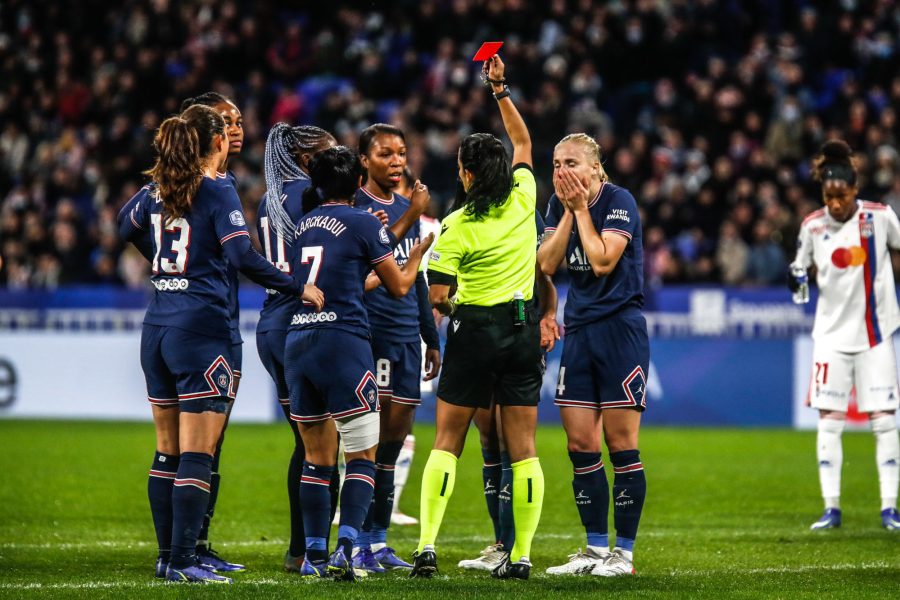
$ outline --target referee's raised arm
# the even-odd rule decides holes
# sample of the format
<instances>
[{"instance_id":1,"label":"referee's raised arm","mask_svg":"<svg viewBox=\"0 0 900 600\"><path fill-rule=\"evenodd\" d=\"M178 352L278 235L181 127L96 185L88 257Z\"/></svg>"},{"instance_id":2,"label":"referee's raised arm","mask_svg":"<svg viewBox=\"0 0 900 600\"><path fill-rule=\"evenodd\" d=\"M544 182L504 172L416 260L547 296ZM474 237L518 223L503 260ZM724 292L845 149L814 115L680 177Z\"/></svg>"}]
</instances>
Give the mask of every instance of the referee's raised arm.
<instances>
[{"instance_id":1,"label":"referee's raised arm","mask_svg":"<svg viewBox=\"0 0 900 600\"><path fill-rule=\"evenodd\" d=\"M532 158L532 145L530 135L525 123L511 98L510 91L504 79L505 65L497 54L484 63L487 70L487 80L491 85L494 96L497 100L504 125L513 147L512 166L524 163L530 167L533 165Z\"/></svg>"}]
</instances>

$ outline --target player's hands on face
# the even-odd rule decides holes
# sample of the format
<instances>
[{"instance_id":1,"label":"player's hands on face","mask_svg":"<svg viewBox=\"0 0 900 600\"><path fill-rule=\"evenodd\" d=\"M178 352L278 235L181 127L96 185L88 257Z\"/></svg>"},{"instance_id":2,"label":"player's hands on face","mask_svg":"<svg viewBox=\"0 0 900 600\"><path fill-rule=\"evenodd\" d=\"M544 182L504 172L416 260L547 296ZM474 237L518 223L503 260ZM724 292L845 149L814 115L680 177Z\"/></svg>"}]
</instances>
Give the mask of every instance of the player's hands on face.
<instances>
[{"instance_id":1,"label":"player's hands on face","mask_svg":"<svg viewBox=\"0 0 900 600\"><path fill-rule=\"evenodd\" d=\"M442 364L440 351L437 349L427 349L424 356L425 361L425 374L422 381L429 381L435 379L438 375Z\"/></svg>"},{"instance_id":2,"label":"player's hands on face","mask_svg":"<svg viewBox=\"0 0 900 600\"><path fill-rule=\"evenodd\" d=\"M366 211L372 214L377 218L378 218L382 225L382 226L388 227L389 218L385 210L372 211L371 207Z\"/></svg>"},{"instance_id":3,"label":"player's hands on face","mask_svg":"<svg viewBox=\"0 0 900 600\"><path fill-rule=\"evenodd\" d=\"M312 304L317 312L321 311L324 305L324 295L322 291L313 284L305 284L301 299L306 302Z\"/></svg>"},{"instance_id":4,"label":"player's hands on face","mask_svg":"<svg viewBox=\"0 0 900 600\"><path fill-rule=\"evenodd\" d=\"M587 209L589 190L577 176L573 171L566 169L559 169L558 176L554 178L554 186L565 195L560 198L566 208L574 212Z\"/></svg>"},{"instance_id":5,"label":"player's hands on face","mask_svg":"<svg viewBox=\"0 0 900 600\"><path fill-rule=\"evenodd\" d=\"M541 340L540 342L541 348L548 352L552 351L555 346L555 342L560 339L559 327L554 315L549 315L542 318L540 322L540 328Z\"/></svg>"},{"instance_id":6,"label":"player's hands on face","mask_svg":"<svg viewBox=\"0 0 900 600\"><path fill-rule=\"evenodd\" d=\"M420 215L424 214L429 206L430 202L430 193L426 185L422 184L420 180L416 180L413 186L413 191L410 198L411 207Z\"/></svg>"}]
</instances>

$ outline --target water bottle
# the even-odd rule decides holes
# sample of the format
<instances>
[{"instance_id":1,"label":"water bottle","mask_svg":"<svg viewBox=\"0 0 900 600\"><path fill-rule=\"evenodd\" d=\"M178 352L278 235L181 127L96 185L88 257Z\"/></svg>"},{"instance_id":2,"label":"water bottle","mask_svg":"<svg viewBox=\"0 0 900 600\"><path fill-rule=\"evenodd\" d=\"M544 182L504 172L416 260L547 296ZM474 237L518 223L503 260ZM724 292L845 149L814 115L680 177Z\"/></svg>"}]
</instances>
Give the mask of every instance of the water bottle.
<instances>
[{"instance_id":1,"label":"water bottle","mask_svg":"<svg viewBox=\"0 0 900 600\"><path fill-rule=\"evenodd\" d=\"M798 266L791 266L791 275L795 280L797 284L796 290L792 292L792 299L795 304L804 304L808 303L810 298L809 293L809 289L808 274L805 268Z\"/></svg>"},{"instance_id":2,"label":"water bottle","mask_svg":"<svg viewBox=\"0 0 900 600\"><path fill-rule=\"evenodd\" d=\"M524 294L520 291L515 291L513 300L515 313L514 316L514 324L517 326L523 325L526 321L525 306Z\"/></svg>"}]
</instances>

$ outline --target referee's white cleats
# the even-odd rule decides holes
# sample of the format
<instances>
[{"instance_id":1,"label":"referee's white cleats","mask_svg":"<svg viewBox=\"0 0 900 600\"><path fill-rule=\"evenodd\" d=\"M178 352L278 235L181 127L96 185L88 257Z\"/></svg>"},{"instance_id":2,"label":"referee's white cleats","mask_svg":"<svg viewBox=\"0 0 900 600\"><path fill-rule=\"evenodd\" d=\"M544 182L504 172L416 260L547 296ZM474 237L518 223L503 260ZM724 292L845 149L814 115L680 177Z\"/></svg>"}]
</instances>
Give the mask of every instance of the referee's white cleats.
<instances>
[{"instance_id":1,"label":"referee's white cleats","mask_svg":"<svg viewBox=\"0 0 900 600\"><path fill-rule=\"evenodd\" d=\"M590 573L612 555L608 553L599 553L589 548L583 552L579 549L576 553L569 555L567 562L561 565L548 568L545 572L550 575L582 575Z\"/></svg>"}]
</instances>

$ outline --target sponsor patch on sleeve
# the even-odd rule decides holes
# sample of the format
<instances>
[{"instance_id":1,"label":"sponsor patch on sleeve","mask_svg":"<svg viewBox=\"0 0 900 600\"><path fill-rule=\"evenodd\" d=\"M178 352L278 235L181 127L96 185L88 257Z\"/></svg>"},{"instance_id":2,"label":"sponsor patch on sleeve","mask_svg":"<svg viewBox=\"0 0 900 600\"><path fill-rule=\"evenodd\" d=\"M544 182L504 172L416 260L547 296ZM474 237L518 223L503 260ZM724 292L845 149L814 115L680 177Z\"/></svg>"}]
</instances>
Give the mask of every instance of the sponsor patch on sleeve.
<instances>
[{"instance_id":1,"label":"sponsor patch on sleeve","mask_svg":"<svg viewBox=\"0 0 900 600\"><path fill-rule=\"evenodd\" d=\"M387 231L383 226L382 228L379 232L379 237L380 241L386 245L389 245L390 243L389 237Z\"/></svg>"},{"instance_id":2,"label":"sponsor patch on sleeve","mask_svg":"<svg viewBox=\"0 0 900 600\"><path fill-rule=\"evenodd\" d=\"M441 256L438 252L432 251L430 254L430 260L433 261L440 261Z\"/></svg>"},{"instance_id":3,"label":"sponsor patch on sleeve","mask_svg":"<svg viewBox=\"0 0 900 600\"><path fill-rule=\"evenodd\" d=\"M229 219L232 225L239 226L245 226L246 224L244 217L241 211L236 210L229 213Z\"/></svg>"}]
</instances>

